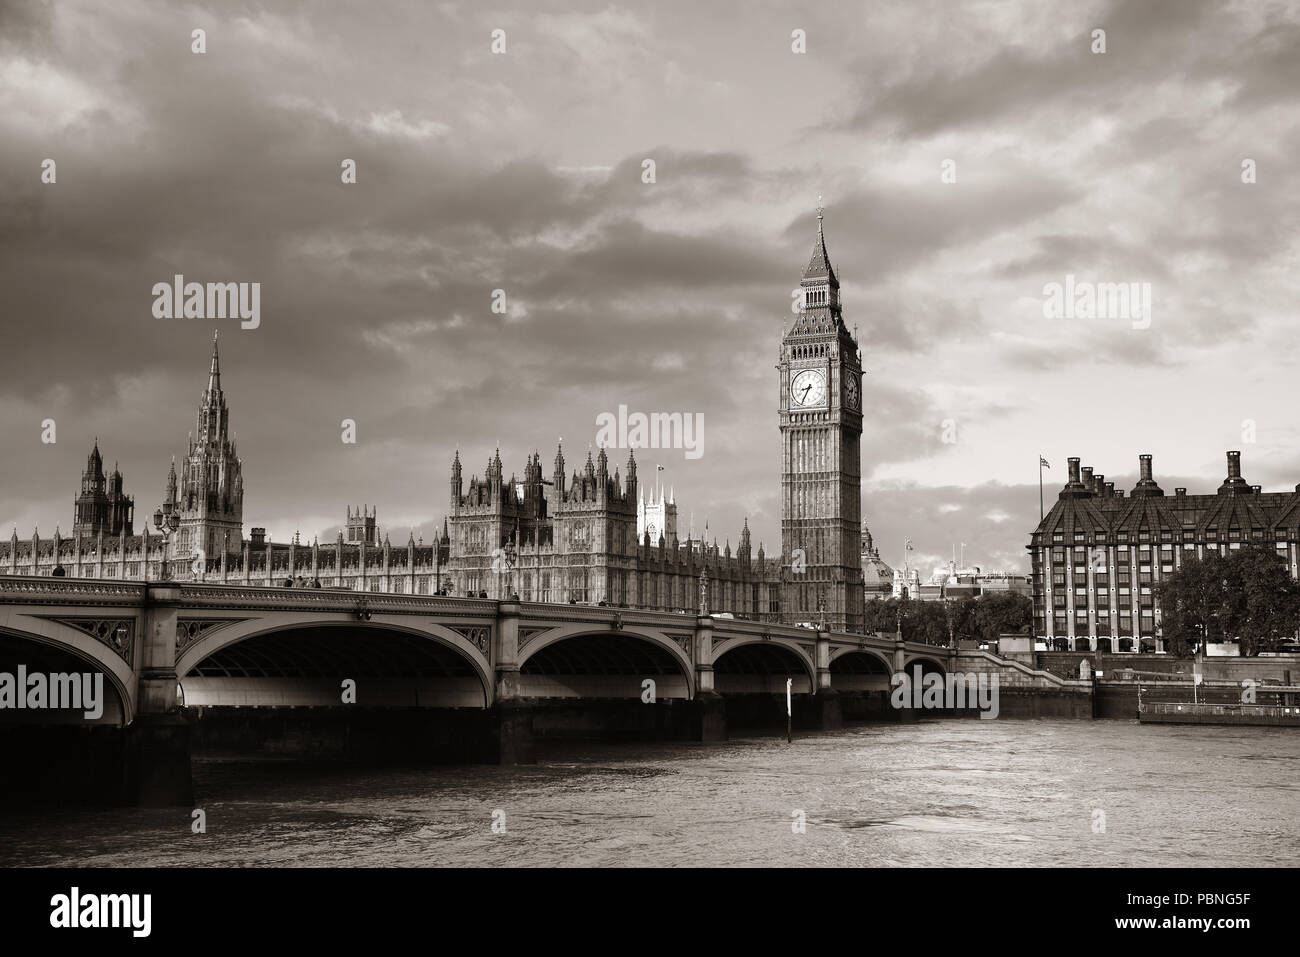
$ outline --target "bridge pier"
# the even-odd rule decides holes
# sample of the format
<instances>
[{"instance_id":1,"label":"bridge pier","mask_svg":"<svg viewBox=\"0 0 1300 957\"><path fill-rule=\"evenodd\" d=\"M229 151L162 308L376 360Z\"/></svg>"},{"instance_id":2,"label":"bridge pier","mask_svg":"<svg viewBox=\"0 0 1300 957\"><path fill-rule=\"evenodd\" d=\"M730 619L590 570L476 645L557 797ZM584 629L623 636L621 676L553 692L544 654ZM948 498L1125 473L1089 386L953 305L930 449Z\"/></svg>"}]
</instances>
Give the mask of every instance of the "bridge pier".
<instances>
[{"instance_id":1,"label":"bridge pier","mask_svg":"<svg viewBox=\"0 0 1300 957\"><path fill-rule=\"evenodd\" d=\"M190 725L179 713L139 715L126 730L125 751L125 802L141 807L193 806L193 791L191 770Z\"/></svg>"},{"instance_id":2,"label":"bridge pier","mask_svg":"<svg viewBox=\"0 0 1300 957\"><path fill-rule=\"evenodd\" d=\"M494 633L493 659L495 663L495 682L494 705L488 710L487 727L488 742L483 758L487 763L510 764L536 764L534 723L534 708L519 697L520 675L518 660L519 623L521 610L518 601L503 601L498 606L497 626Z\"/></svg>"},{"instance_id":3,"label":"bridge pier","mask_svg":"<svg viewBox=\"0 0 1300 957\"><path fill-rule=\"evenodd\" d=\"M176 662L177 621L181 592L180 586L172 582L146 585L143 612L143 639L139 653L139 677L136 715L126 730L125 767L125 795L127 802L143 807L192 806L193 794L190 760L190 727L178 710Z\"/></svg>"},{"instance_id":4,"label":"bridge pier","mask_svg":"<svg viewBox=\"0 0 1300 957\"><path fill-rule=\"evenodd\" d=\"M841 703L838 694L828 688L812 696L812 717L816 731L837 731L843 729L843 719Z\"/></svg>"},{"instance_id":5,"label":"bridge pier","mask_svg":"<svg viewBox=\"0 0 1300 957\"><path fill-rule=\"evenodd\" d=\"M691 639L690 655L695 674L695 694L693 699L687 703L689 718L689 740L701 742L720 742L728 740L725 699L716 692L714 671L712 661L713 631L714 618L702 611L696 618L694 632Z\"/></svg>"},{"instance_id":6,"label":"bridge pier","mask_svg":"<svg viewBox=\"0 0 1300 957\"><path fill-rule=\"evenodd\" d=\"M728 740L726 716L725 698L711 691L696 696L693 700L685 703L688 709L689 719L689 740L699 742L723 742Z\"/></svg>"},{"instance_id":7,"label":"bridge pier","mask_svg":"<svg viewBox=\"0 0 1300 957\"><path fill-rule=\"evenodd\" d=\"M842 708L838 696L832 687L832 677L830 667L830 633L824 624L818 627L815 648L816 687L813 699L814 708L813 717L819 731L834 731L841 730L843 726Z\"/></svg>"},{"instance_id":8,"label":"bridge pier","mask_svg":"<svg viewBox=\"0 0 1300 957\"><path fill-rule=\"evenodd\" d=\"M488 732L492 743L496 747L489 746L484 757L487 763L496 763L504 765L537 763L534 728L534 709L525 702L515 699L507 699L498 702L489 712Z\"/></svg>"},{"instance_id":9,"label":"bridge pier","mask_svg":"<svg viewBox=\"0 0 1300 957\"><path fill-rule=\"evenodd\" d=\"M890 709L898 723L915 723L919 721L919 711L913 705L911 695L905 696L903 708L893 708L893 694L897 686L893 684L891 675L891 685L888 698ZM906 674L906 649L900 628L894 644L893 661L894 674Z\"/></svg>"}]
</instances>

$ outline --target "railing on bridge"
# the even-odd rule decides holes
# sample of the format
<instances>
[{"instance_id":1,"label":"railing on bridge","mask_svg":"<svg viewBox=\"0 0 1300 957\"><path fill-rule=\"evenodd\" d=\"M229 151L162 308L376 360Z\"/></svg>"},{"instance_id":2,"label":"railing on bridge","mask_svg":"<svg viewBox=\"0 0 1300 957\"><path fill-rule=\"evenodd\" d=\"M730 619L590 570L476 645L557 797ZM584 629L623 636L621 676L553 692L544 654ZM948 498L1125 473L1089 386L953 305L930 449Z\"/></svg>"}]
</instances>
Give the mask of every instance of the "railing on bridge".
<instances>
[{"instance_id":1,"label":"railing on bridge","mask_svg":"<svg viewBox=\"0 0 1300 957\"><path fill-rule=\"evenodd\" d=\"M157 582L0 575L0 604L67 604L140 606L147 601L148 589L177 588L181 607L313 609L348 610L363 607L376 613L441 613L481 617L496 617L504 600L354 590L339 588L312 588L177 581ZM695 628L696 615L602 604L559 602L515 602L525 620L609 624L640 623L661 630ZM804 643L817 641L818 631L803 627L741 618L712 616L714 632L761 639L780 638ZM829 632L828 636L836 645L893 645L894 634ZM909 652L948 656L953 650L945 646L904 642Z\"/></svg>"}]
</instances>

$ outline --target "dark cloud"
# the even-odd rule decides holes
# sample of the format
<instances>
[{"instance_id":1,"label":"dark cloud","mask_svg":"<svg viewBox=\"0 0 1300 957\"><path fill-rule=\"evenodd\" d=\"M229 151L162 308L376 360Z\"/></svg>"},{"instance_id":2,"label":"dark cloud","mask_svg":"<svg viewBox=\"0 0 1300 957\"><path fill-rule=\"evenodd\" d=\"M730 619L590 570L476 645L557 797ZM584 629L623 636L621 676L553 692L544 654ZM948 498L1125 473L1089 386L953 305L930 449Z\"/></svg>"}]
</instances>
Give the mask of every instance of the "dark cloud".
<instances>
[{"instance_id":1,"label":"dark cloud","mask_svg":"<svg viewBox=\"0 0 1300 957\"><path fill-rule=\"evenodd\" d=\"M1288 266L1296 218L1296 16L1286 7L1238 13L1209 3L1112 3L1052 24L1024 5L1015 37L971 7L940 29L907 4L885 5L860 24L827 10L804 11L816 55L790 54L788 10L768 3L743 22L696 5L633 12L594 2L492 9L398 1L381 18L346 2L185 8L127 0L119 4L11 2L0 5L0 286L5 292L0 374L0 516L21 528L68 526L77 477L96 434L107 459L119 461L143 513L160 497L169 457L182 452L206 374L213 322L153 319L151 286L172 276L262 283L262 328L221 325L224 378L248 482L246 524L331 536L347 503L378 504L384 525L431 534L443 514L452 449L476 472L499 442L508 472L538 448L547 468L562 434L572 470L583 462L600 412L629 408L703 413L706 456L658 452L684 511L734 545L743 517L772 553L779 547L776 350L815 232L815 196L827 193L826 233L867 368L864 510L887 540L987 542L987 562L1016 562L1033 508L1022 487L989 483L998 459L945 459L938 427L961 399L960 418L1010 440L1025 428L1025 409L1073 429L1088 413L1054 408L1048 377L1080 387L1173 369L1204 373L1205 353L1278 332L1295 296ZM1160 301L1152 330L1053 325L1033 316L1044 283L1066 274L1153 281ZM1246 408L1275 408L1265 373L1240 394ZM1105 58L1087 53L1085 19L1109 30ZM497 24L509 29L511 54L493 58L486 41ZM1293 462L1274 452L1259 467L1281 480ZM190 29L209 30L209 53L190 54ZM957 158L958 185L939 183L939 161ZM1260 162L1258 185L1239 182L1244 156ZM357 420L360 444L339 443L341 419ZM58 420L58 445L40 444L40 422ZM44 158L58 160L57 185L39 182ZM357 161L357 184L339 183L342 159ZM492 290L506 291L508 315L491 312ZM656 183L642 182L644 159L655 159Z\"/></svg>"}]
</instances>

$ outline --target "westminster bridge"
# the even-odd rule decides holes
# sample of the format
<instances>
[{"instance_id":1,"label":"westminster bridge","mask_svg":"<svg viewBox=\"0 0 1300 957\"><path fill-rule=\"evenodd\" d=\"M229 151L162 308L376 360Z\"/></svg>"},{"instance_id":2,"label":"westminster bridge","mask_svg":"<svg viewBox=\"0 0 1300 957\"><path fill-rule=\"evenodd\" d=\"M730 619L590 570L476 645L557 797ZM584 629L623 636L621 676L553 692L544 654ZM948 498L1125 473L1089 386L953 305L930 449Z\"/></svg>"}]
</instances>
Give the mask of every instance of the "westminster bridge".
<instances>
[{"instance_id":1,"label":"westminster bridge","mask_svg":"<svg viewBox=\"0 0 1300 957\"><path fill-rule=\"evenodd\" d=\"M103 674L103 713L92 720L79 711L2 713L5 746L34 763L61 749L81 749L67 763L94 764L127 801L149 804L190 802L190 747L206 746L307 753L343 741L369 757L389 749L454 760L524 763L534 761L534 738L553 732L614 730L703 741L726 740L727 725L785 721L786 679L791 680L796 727L832 729L841 725L841 702L884 701L892 673L916 666L941 673L951 669L954 651L880 635L854 635L699 614L693 616L616 607L486 600L339 590L0 576L0 672ZM111 742L107 756L85 744L88 725ZM36 730L64 734L53 743L22 746Z\"/></svg>"}]
</instances>

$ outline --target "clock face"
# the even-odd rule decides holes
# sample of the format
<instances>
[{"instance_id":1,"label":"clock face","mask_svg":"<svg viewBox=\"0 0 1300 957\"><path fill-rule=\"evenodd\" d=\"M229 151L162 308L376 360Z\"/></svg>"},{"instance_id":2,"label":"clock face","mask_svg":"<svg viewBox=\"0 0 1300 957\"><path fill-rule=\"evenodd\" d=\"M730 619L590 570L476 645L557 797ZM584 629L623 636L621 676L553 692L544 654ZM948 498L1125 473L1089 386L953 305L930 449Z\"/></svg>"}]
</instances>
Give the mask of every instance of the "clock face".
<instances>
[{"instance_id":1,"label":"clock face","mask_svg":"<svg viewBox=\"0 0 1300 957\"><path fill-rule=\"evenodd\" d=\"M860 389L858 378L855 373L850 372L847 377L846 386L846 403L849 409L856 411L859 409Z\"/></svg>"},{"instance_id":2,"label":"clock face","mask_svg":"<svg viewBox=\"0 0 1300 957\"><path fill-rule=\"evenodd\" d=\"M801 408L821 406L825 404L827 396L826 380L824 372L820 370L805 370L796 374L791 383L791 406Z\"/></svg>"}]
</instances>

